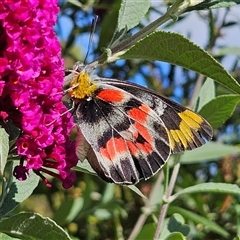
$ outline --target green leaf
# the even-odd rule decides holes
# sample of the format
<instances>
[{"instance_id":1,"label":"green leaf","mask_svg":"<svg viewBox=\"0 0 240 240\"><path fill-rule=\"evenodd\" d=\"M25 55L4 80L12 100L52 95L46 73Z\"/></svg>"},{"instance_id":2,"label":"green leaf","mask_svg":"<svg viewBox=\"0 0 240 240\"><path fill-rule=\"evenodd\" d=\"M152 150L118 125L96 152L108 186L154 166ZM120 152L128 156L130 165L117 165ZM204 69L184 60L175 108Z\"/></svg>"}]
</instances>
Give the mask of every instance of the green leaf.
<instances>
[{"instance_id":1,"label":"green leaf","mask_svg":"<svg viewBox=\"0 0 240 240\"><path fill-rule=\"evenodd\" d=\"M17 180L16 178L11 176L6 182L6 187L4 187L2 193L1 197L0 214L0 218L15 208L20 203L31 195L33 191L37 186L39 181L39 177L31 171L30 172L29 176L30 175L26 180L22 181ZM10 163L5 166L12 165L10 168L11 170L9 174L11 175L12 173L12 169L14 169L14 164ZM6 167L5 170L6 172Z\"/></svg>"},{"instance_id":2,"label":"green leaf","mask_svg":"<svg viewBox=\"0 0 240 240\"><path fill-rule=\"evenodd\" d=\"M14 238L2 233L0 233L0 239L3 240L16 240L14 239L19 240L19 238Z\"/></svg>"},{"instance_id":3,"label":"green leaf","mask_svg":"<svg viewBox=\"0 0 240 240\"><path fill-rule=\"evenodd\" d=\"M96 209L94 212L94 216L99 220L105 221L106 220L110 220L112 218L112 214L109 210L105 209L98 208L100 209Z\"/></svg>"},{"instance_id":4,"label":"green leaf","mask_svg":"<svg viewBox=\"0 0 240 240\"><path fill-rule=\"evenodd\" d=\"M127 187L143 198L146 199L146 196L134 185L128 185Z\"/></svg>"},{"instance_id":5,"label":"green leaf","mask_svg":"<svg viewBox=\"0 0 240 240\"><path fill-rule=\"evenodd\" d=\"M83 8L83 4L78 1L74 0L68 0L66 1L80 8Z\"/></svg>"},{"instance_id":6,"label":"green leaf","mask_svg":"<svg viewBox=\"0 0 240 240\"><path fill-rule=\"evenodd\" d=\"M152 61L156 60L168 62L172 64L181 66L187 69L189 69L204 75L220 83L231 90L237 93L240 93L240 86L238 82L224 69L222 65L218 62L207 52L180 34L160 31L156 31L138 42L131 48L118 57L125 59L144 59Z\"/></svg>"},{"instance_id":7,"label":"green leaf","mask_svg":"<svg viewBox=\"0 0 240 240\"><path fill-rule=\"evenodd\" d=\"M100 49L103 46L107 46L111 40L114 34L117 23L118 14L120 6L121 1L119 0L118 0L111 4L111 9L109 9L108 14L102 19L100 33L98 46L99 46Z\"/></svg>"},{"instance_id":8,"label":"green leaf","mask_svg":"<svg viewBox=\"0 0 240 240\"><path fill-rule=\"evenodd\" d=\"M186 240L186 239L183 234L182 236L182 233L176 232L174 233L172 233L166 238L163 240Z\"/></svg>"},{"instance_id":9,"label":"green leaf","mask_svg":"<svg viewBox=\"0 0 240 240\"><path fill-rule=\"evenodd\" d=\"M236 217L235 218L237 219L236 230L237 236L238 236L240 235L240 223L239 225L240 221L240 205L238 204L234 205L234 206L236 214ZM238 240L240 240L240 239L240 238L238 237L239 238Z\"/></svg>"},{"instance_id":10,"label":"green leaf","mask_svg":"<svg viewBox=\"0 0 240 240\"><path fill-rule=\"evenodd\" d=\"M240 147L227 145L225 144L214 142L209 142L207 143L201 147L193 150L184 152L181 156L181 163L184 164L200 163L203 162L216 160L222 158L226 156L237 154L240 154Z\"/></svg>"},{"instance_id":11,"label":"green leaf","mask_svg":"<svg viewBox=\"0 0 240 240\"><path fill-rule=\"evenodd\" d=\"M228 94L230 95L222 95L217 97L205 105L199 112L200 115L206 118L213 128L217 128L221 126L232 114L237 104L240 100L240 95L232 95Z\"/></svg>"},{"instance_id":12,"label":"green leaf","mask_svg":"<svg viewBox=\"0 0 240 240\"><path fill-rule=\"evenodd\" d=\"M213 99L215 98L215 86L213 80L209 78L207 78L200 90L197 101L194 108L197 112L205 105Z\"/></svg>"},{"instance_id":13,"label":"green leaf","mask_svg":"<svg viewBox=\"0 0 240 240\"><path fill-rule=\"evenodd\" d=\"M166 237L170 237L172 234L173 233L177 232L180 233L183 237L188 235L190 231L190 230L189 226L185 224L185 220L184 219L180 214L176 213L175 212L166 222L165 220L164 226L161 233L161 239L169 239ZM171 237L170 239L172 239Z\"/></svg>"},{"instance_id":14,"label":"green leaf","mask_svg":"<svg viewBox=\"0 0 240 240\"><path fill-rule=\"evenodd\" d=\"M155 224L151 223L147 223L149 224L145 224L141 229L141 230L136 238L137 239L151 240L154 239L154 233L156 229L156 228Z\"/></svg>"},{"instance_id":15,"label":"green leaf","mask_svg":"<svg viewBox=\"0 0 240 240\"><path fill-rule=\"evenodd\" d=\"M0 175L3 175L4 170L7 160L9 149L9 137L5 130L2 128L0 128Z\"/></svg>"},{"instance_id":16,"label":"green leaf","mask_svg":"<svg viewBox=\"0 0 240 240\"><path fill-rule=\"evenodd\" d=\"M114 198L115 192L114 190L115 188L114 184L106 184L106 186L101 199L101 203L104 204L105 204L109 202Z\"/></svg>"},{"instance_id":17,"label":"green leaf","mask_svg":"<svg viewBox=\"0 0 240 240\"><path fill-rule=\"evenodd\" d=\"M6 218L0 222L0 231L13 237L26 240L57 240L55 239L62 240L70 240L69 235L59 226L52 220L48 218L45 218L38 214L34 213L20 213L7 218Z\"/></svg>"},{"instance_id":18,"label":"green leaf","mask_svg":"<svg viewBox=\"0 0 240 240\"><path fill-rule=\"evenodd\" d=\"M77 166L76 166L72 168L74 171L78 171L88 173L96 176L97 175L95 171L93 170L91 166L87 160L82 161L84 162L78 161Z\"/></svg>"},{"instance_id":19,"label":"green leaf","mask_svg":"<svg viewBox=\"0 0 240 240\"><path fill-rule=\"evenodd\" d=\"M60 225L64 225L69 223L73 221L82 209L83 207L84 202L83 198L79 197L80 198L72 199L68 199L64 201L55 213L53 219L56 223Z\"/></svg>"},{"instance_id":20,"label":"green leaf","mask_svg":"<svg viewBox=\"0 0 240 240\"><path fill-rule=\"evenodd\" d=\"M148 10L150 7L150 0L138 1L136 1L122 0L121 6L119 12L118 23L117 30L119 33L122 29L126 29L127 31L138 25L148 11Z\"/></svg>"},{"instance_id":21,"label":"green leaf","mask_svg":"<svg viewBox=\"0 0 240 240\"><path fill-rule=\"evenodd\" d=\"M203 226L207 226L208 229L226 238L229 237L229 233L223 228L214 222L207 219L208 218L202 217L202 216L192 212L179 207L171 206L169 206L168 213L169 214L179 213L180 214L186 219L188 219L196 223L197 224L202 224Z\"/></svg>"},{"instance_id":22,"label":"green leaf","mask_svg":"<svg viewBox=\"0 0 240 240\"><path fill-rule=\"evenodd\" d=\"M189 226L186 225L185 222L184 218L179 214L175 213L177 214L173 214L170 218L168 224L168 228L170 231L171 232L179 232L183 234L185 236L187 236L189 234L190 230Z\"/></svg>"},{"instance_id":23,"label":"green leaf","mask_svg":"<svg viewBox=\"0 0 240 240\"><path fill-rule=\"evenodd\" d=\"M196 193L205 192L217 193L226 194L230 194L239 195L240 193L240 189L236 184L220 183L215 183L209 182L211 183L203 183L192 186L184 189L171 196L171 202L177 198L181 195Z\"/></svg>"}]
</instances>

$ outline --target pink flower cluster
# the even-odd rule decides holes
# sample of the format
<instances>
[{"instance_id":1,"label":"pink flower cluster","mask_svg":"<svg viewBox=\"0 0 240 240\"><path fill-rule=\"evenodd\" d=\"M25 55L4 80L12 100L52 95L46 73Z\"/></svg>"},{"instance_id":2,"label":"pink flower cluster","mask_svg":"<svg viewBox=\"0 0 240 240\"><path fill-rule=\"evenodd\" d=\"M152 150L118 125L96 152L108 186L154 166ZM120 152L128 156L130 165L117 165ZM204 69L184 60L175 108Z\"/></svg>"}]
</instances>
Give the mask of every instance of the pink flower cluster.
<instances>
[{"instance_id":1,"label":"pink flower cluster","mask_svg":"<svg viewBox=\"0 0 240 240\"><path fill-rule=\"evenodd\" d=\"M66 112L66 108L61 101L64 72L63 69L63 62L60 56L61 51L59 42L53 30L58 11L57 0L12 0L10 1L0 0L0 121L7 123L11 122L22 131L16 143L17 151L21 158L20 164L14 169L14 175L20 180L27 179L30 168L43 179L47 185L50 185L49 181L44 177L42 173L46 173L58 178L62 181L64 188L70 187L75 179L75 174L71 171L71 167L75 166L77 162L74 143L68 141L70 130L73 125L73 121L69 113L61 115L62 113Z\"/></svg>"}]
</instances>

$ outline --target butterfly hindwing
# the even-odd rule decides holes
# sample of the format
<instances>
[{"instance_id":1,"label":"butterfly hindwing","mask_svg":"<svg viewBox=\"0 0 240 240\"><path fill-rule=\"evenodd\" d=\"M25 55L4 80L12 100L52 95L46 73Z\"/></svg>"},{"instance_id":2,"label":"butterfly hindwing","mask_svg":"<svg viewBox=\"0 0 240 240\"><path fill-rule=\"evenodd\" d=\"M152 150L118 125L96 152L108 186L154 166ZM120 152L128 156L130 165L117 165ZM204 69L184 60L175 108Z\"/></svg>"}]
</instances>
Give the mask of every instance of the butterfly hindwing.
<instances>
[{"instance_id":1,"label":"butterfly hindwing","mask_svg":"<svg viewBox=\"0 0 240 240\"><path fill-rule=\"evenodd\" d=\"M88 159L93 168L101 168L104 174L108 180L117 183L131 184L136 183L142 178L147 179L157 172L163 165L169 156L170 152L169 139L166 127L162 121L152 109L133 95L119 88L114 87L99 81L97 84L97 90L91 100L87 99L80 102L76 110L76 114L78 119L78 124L85 138L92 148L98 162L98 166L90 159Z\"/></svg>"},{"instance_id":2,"label":"butterfly hindwing","mask_svg":"<svg viewBox=\"0 0 240 240\"><path fill-rule=\"evenodd\" d=\"M115 86L133 94L153 110L163 122L167 130L169 138L170 145L172 153L175 153L196 148L202 146L207 140L211 139L212 135L212 129L208 122L200 116L194 112L155 92L149 89L132 83L126 82L121 81L113 79L105 79L100 79L108 84Z\"/></svg>"},{"instance_id":3,"label":"butterfly hindwing","mask_svg":"<svg viewBox=\"0 0 240 240\"><path fill-rule=\"evenodd\" d=\"M83 162L87 158L91 166L100 177L104 180L108 182L112 182L111 178L107 177L104 172L101 166L100 165L99 161L96 156L91 146L87 141L83 135L80 129L81 128L78 128L76 140L76 153L79 159L79 160Z\"/></svg>"}]
</instances>

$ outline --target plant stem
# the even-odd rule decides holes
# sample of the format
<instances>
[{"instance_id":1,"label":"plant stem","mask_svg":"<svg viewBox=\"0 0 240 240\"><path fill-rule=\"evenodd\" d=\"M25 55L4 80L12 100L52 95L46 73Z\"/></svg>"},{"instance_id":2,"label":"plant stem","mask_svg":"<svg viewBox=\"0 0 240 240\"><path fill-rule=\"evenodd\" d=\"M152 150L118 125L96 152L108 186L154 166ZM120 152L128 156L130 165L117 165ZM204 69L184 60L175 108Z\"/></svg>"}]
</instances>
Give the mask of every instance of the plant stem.
<instances>
[{"instance_id":1,"label":"plant stem","mask_svg":"<svg viewBox=\"0 0 240 240\"><path fill-rule=\"evenodd\" d=\"M176 157L177 162L173 169L173 171L169 184L167 191L166 189L165 199L168 200L171 195L173 191L180 167L180 155L177 155ZM162 229L163 224L167 211L169 205L168 201L167 203L163 204L159 215L157 226L154 237L154 240L158 240Z\"/></svg>"},{"instance_id":2,"label":"plant stem","mask_svg":"<svg viewBox=\"0 0 240 240\"><path fill-rule=\"evenodd\" d=\"M95 61L90 64L94 67L105 62L111 62L117 60L119 55L120 55L125 51L134 45L135 43L144 38L149 34L156 30L156 29L164 23L171 19L172 19L176 20L179 14L185 10L184 6L180 11L180 6L183 4L184 0L177 0L168 10L165 14L154 21L147 26L142 29L138 32L130 37L124 40L119 44L111 49L110 48L110 53L108 48L107 53L105 52Z\"/></svg>"},{"instance_id":3,"label":"plant stem","mask_svg":"<svg viewBox=\"0 0 240 240\"><path fill-rule=\"evenodd\" d=\"M152 212L151 209L155 200L156 195L159 191L159 185L160 187L162 182L164 175L162 170L159 174L157 179L154 185L154 186L151 191L149 198L146 202L144 207L145 209L149 209L149 211L144 211L139 217L128 239L129 240L137 239L136 238L137 236L140 231L145 223L148 217L151 213Z\"/></svg>"},{"instance_id":4,"label":"plant stem","mask_svg":"<svg viewBox=\"0 0 240 240\"><path fill-rule=\"evenodd\" d=\"M167 162L163 169L165 178L164 183L164 194L166 192L169 184L169 165Z\"/></svg>"},{"instance_id":5,"label":"plant stem","mask_svg":"<svg viewBox=\"0 0 240 240\"><path fill-rule=\"evenodd\" d=\"M117 46L112 49L111 50L113 55L116 53L125 49L127 49L133 45L138 41L154 31L156 29L164 23L171 19L173 19L173 17L176 13L182 3L182 0L178 0L171 6L165 14L154 21L147 26L145 27L135 34L122 42Z\"/></svg>"}]
</instances>

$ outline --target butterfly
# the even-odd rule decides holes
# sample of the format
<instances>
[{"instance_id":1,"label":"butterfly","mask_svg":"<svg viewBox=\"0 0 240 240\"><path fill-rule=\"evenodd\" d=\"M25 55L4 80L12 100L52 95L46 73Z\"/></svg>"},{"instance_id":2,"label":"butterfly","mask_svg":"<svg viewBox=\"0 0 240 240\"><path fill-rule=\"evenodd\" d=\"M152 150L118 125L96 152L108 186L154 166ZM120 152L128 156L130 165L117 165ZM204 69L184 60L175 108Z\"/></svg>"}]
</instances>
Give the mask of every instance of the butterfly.
<instances>
[{"instance_id":1,"label":"butterfly","mask_svg":"<svg viewBox=\"0 0 240 240\"><path fill-rule=\"evenodd\" d=\"M86 158L91 166L99 176L99 177L108 182L113 182L119 184L134 184L138 183L140 179L148 179L161 169L172 153L176 153L197 148L203 145L207 140L211 139L213 133L210 125L207 121L197 114L189 109L147 88L131 83L119 80L99 77L94 75L92 66L77 62L74 67L71 74L65 78L66 85L70 85L67 91L72 103L77 120L78 132L76 143L77 143L77 155L82 162Z\"/></svg>"}]
</instances>

